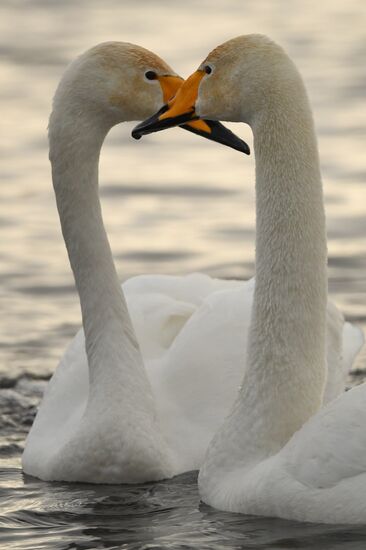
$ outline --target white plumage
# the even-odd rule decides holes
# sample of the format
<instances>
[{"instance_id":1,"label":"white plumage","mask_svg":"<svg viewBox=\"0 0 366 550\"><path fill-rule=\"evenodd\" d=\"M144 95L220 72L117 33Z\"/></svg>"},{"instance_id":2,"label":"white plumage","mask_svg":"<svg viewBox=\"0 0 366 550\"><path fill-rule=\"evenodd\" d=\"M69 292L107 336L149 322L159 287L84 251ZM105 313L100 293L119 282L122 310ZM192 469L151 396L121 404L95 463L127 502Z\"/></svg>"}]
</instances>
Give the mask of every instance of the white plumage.
<instances>
[{"instance_id":1,"label":"white plumage","mask_svg":"<svg viewBox=\"0 0 366 550\"><path fill-rule=\"evenodd\" d=\"M183 277L156 275L134 277L122 286L138 341L141 348L148 377L151 383L161 430L171 452L172 475L199 468L210 440L230 410L242 380L254 286L254 279L246 282L213 279L203 274L194 274ZM81 329L68 348L49 384L27 442L25 459L32 474L43 478L51 455L55 453L62 458L63 443L81 420L87 405L89 386L89 372L83 331ZM324 403L333 398L344 390L346 376L363 341L360 330L346 322L335 306L328 303L328 354L332 367L327 380ZM89 481L116 482L107 471L103 478L97 475ZM120 401L108 404L118 417ZM113 437L113 425L106 424L104 428ZM348 348L348 354L342 361L341 348ZM106 467L111 461L110 456L106 461Z\"/></svg>"}]
</instances>

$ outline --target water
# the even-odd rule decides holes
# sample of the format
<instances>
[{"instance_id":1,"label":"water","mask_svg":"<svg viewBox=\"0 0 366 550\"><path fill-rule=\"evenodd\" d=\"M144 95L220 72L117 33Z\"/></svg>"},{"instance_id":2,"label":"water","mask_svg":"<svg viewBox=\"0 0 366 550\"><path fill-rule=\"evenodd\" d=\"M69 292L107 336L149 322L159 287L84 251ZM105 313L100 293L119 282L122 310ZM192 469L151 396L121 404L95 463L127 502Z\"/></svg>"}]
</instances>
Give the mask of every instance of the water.
<instances>
[{"instance_id":1,"label":"water","mask_svg":"<svg viewBox=\"0 0 366 550\"><path fill-rule=\"evenodd\" d=\"M313 106L319 140L328 222L330 295L349 319L366 327L366 167L364 156L366 113L364 106L366 40L366 8L363 0L257 1L222 0L178 3L152 0L54 2L3 0L0 5L1 142L0 265L2 316L0 351L0 461L1 521L0 546L8 548L202 548L291 548L352 549L365 548L366 528L313 525L221 513L199 503L195 473L188 473L173 480L131 487L49 484L23 477L20 467L20 455L42 391L61 354L80 324L79 306L60 233L51 184L47 152L46 128L52 94L66 64L77 54L96 43L107 40L127 40L155 50L184 76L193 71L211 48L231 37L250 32L265 32L286 47L303 74ZM254 243L254 160L177 129L134 142L130 137L131 124L114 128L106 141L101 160L101 190L104 216L121 280L138 273L187 273L196 270L223 277L249 278L253 273ZM251 145L251 131L242 124L231 127Z\"/></svg>"}]
</instances>

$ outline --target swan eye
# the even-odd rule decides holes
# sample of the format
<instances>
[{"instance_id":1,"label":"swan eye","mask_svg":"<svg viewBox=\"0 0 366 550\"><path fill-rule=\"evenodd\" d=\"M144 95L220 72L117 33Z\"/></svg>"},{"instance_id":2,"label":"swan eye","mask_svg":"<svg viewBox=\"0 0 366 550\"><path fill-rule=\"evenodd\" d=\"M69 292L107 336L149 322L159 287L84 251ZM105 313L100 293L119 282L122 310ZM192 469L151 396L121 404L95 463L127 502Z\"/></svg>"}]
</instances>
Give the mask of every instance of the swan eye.
<instances>
[{"instance_id":1,"label":"swan eye","mask_svg":"<svg viewBox=\"0 0 366 550\"><path fill-rule=\"evenodd\" d=\"M207 74L211 74L212 72L212 67L208 65L207 64L204 68L205 73Z\"/></svg>"},{"instance_id":2,"label":"swan eye","mask_svg":"<svg viewBox=\"0 0 366 550\"><path fill-rule=\"evenodd\" d=\"M157 79L157 75L156 72L150 70L145 73L145 77L149 80L153 80Z\"/></svg>"}]
</instances>

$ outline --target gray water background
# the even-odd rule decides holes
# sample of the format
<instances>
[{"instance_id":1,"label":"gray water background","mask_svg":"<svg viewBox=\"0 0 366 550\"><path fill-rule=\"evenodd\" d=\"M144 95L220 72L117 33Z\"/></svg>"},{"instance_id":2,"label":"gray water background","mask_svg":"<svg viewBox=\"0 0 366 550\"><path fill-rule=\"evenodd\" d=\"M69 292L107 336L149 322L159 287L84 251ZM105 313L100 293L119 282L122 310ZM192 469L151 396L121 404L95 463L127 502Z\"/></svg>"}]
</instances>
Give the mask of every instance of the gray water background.
<instances>
[{"instance_id":1,"label":"gray water background","mask_svg":"<svg viewBox=\"0 0 366 550\"><path fill-rule=\"evenodd\" d=\"M51 185L46 130L53 92L68 62L91 45L108 40L129 41L147 47L165 58L183 77L189 75L212 48L230 37L251 32L264 32L283 45L299 67L308 88L317 128L325 193L329 243L329 276L331 297L350 320L366 326L366 166L365 153L366 119L365 100L366 78L366 3L362 0L337 1L233 0L172 1L162 0L88 1L0 0L0 274L1 317L0 338L0 548L129 548L286 548L359 549L366 547L366 527L321 526L221 513L199 503L194 472L169 481L132 487L50 484L22 476L20 454L42 392L67 343L80 326L79 306L61 234ZM131 124L124 124L112 130L102 151L100 177L104 217L121 281L140 273L180 274L198 271L225 278L250 278L254 271L254 159L176 129L135 142L130 136ZM247 126L234 124L229 126L252 145L251 133Z\"/></svg>"}]
</instances>

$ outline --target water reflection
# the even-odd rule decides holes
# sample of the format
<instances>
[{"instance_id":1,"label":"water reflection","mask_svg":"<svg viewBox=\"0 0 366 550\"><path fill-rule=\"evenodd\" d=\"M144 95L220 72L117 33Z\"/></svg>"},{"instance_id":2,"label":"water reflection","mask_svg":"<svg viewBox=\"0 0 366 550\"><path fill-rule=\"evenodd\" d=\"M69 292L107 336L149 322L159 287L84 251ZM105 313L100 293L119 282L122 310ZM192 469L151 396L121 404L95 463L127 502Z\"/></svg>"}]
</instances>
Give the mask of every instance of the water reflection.
<instances>
[{"instance_id":1,"label":"water reflection","mask_svg":"<svg viewBox=\"0 0 366 550\"><path fill-rule=\"evenodd\" d=\"M196 486L196 474L191 472L160 483L143 484L134 486L95 486L83 484L42 483L32 478L22 475L18 469L2 470L2 481L5 491L5 507L1 520L6 533L4 541L11 548L123 548L129 549L146 548L196 548L201 550L214 548L277 549L294 548L313 549L360 548L365 535L363 528L338 525L332 526L305 524L272 518L264 518L219 512L199 502ZM25 541L30 529L32 530L32 542L28 545ZM9 499L6 493L16 495L16 499Z\"/></svg>"}]
</instances>

